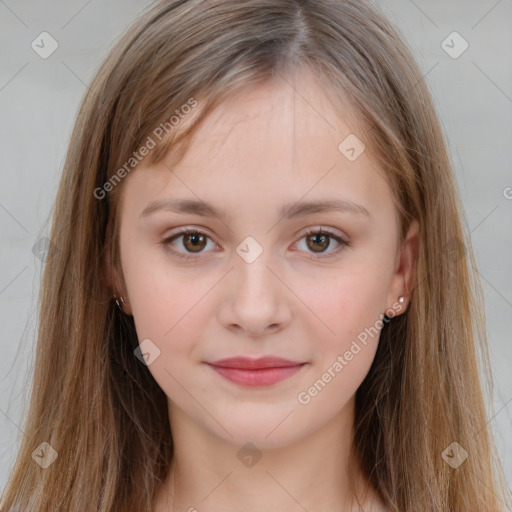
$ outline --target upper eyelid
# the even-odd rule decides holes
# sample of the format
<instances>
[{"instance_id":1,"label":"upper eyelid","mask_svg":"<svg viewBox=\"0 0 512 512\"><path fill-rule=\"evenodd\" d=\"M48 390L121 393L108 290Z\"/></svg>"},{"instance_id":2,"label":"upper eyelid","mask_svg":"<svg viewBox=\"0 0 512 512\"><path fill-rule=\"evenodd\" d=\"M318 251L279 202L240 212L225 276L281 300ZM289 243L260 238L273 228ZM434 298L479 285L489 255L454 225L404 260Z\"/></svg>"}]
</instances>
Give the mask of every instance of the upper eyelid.
<instances>
[{"instance_id":1,"label":"upper eyelid","mask_svg":"<svg viewBox=\"0 0 512 512\"><path fill-rule=\"evenodd\" d=\"M338 236L343 239L346 239L347 237L344 232L340 232L337 228L333 228L323 225L319 225L315 227L304 228L298 231L295 236L299 236L303 237L312 234L320 232L325 232L332 236ZM210 234L209 230L207 228L191 226L187 226L180 228L176 228L176 230L163 238L168 238L181 236L188 233L197 233L208 236L210 238L215 241L215 236Z\"/></svg>"}]
</instances>

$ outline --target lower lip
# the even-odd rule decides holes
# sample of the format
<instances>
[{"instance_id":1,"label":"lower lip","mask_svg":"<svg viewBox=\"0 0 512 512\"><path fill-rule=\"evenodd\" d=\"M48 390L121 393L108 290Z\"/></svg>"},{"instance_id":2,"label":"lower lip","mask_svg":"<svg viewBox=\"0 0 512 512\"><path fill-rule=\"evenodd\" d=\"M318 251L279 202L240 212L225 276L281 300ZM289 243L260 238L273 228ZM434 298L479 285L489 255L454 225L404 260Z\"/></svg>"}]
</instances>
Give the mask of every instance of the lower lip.
<instances>
[{"instance_id":1,"label":"lower lip","mask_svg":"<svg viewBox=\"0 0 512 512\"><path fill-rule=\"evenodd\" d=\"M268 386L292 376L298 372L304 365L306 363L288 367L267 368L263 369L252 370L229 368L210 365L214 370L226 379L235 383L247 386Z\"/></svg>"}]
</instances>

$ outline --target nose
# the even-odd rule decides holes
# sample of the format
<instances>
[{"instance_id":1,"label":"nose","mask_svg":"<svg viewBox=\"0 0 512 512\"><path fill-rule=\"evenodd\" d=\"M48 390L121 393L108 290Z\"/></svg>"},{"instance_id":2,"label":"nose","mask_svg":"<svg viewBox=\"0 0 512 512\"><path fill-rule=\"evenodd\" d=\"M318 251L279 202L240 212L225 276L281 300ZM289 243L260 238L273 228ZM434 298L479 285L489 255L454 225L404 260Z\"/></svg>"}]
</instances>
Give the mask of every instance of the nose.
<instances>
[{"instance_id":1,"label":"nose","mask_svg":"<svg viewBox=\"0 0 512 512\"><path fill-rule=\"evenodd\" d=\"M224 327L234 332L243 333L251 337L261 337L281 330L290 322L291 312L287 297L288 289L278 276L279 272L270 267L270 262L265 251L255 261L249 263L236 256L233 270L229 273L225 296L219 312L219 318Z\"/></svg>"}]
</instances>

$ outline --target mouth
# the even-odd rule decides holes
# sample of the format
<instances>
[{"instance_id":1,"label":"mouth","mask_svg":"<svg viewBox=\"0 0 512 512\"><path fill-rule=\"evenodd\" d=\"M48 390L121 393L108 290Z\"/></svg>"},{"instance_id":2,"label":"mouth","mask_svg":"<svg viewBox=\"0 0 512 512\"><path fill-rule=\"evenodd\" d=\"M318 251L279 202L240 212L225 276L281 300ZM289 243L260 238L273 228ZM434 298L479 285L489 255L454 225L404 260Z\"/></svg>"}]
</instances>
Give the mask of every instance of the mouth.
<instances>
[{"instance_id":1,"label":"mouth","mask_svg":"<svg viewBox=\"0 0 512 512\"><path fill-rule=\"evenodd\" d=\"M270 356L257 359L253 359L241 357L225 359L206 364L211 367L214 371L227 380L234 383L245 386L269 386L292 376L300 371L307 363L288 360Z\"/></svg>"}]
</instances>

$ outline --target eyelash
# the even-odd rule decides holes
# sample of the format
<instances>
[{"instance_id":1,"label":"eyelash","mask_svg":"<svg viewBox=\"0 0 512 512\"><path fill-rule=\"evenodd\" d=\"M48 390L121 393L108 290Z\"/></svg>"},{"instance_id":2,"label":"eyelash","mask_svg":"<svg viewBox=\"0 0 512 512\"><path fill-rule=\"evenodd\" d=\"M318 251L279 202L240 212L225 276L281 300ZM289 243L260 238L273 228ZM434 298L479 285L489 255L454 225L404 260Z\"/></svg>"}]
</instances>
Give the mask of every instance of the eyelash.
<instances>
[{"instance_id":1,"label":"eyelash","mask_svg":"<svg viewBox=\"0 0 512 512\"><path fill-rule=\"evenodd\" d=\"M320 228L318 229L312 229L306 232L300 239L301 240L306 237L313 235L319 235L321 234L326 235L333 239L341 245L326 256L320 256L314 255L310 256L310 259L315 260L321 260L337 256L346 247L350 247L351 243L345 240L339 236L329 231ZM167 248L169 247L170 243L181 236L192 234L204 235L211 240L211 238L207 234L196 229L184 229L161 241L161 244ZM200 257L200 253L193 255L182 253L173 249L170 249L174 255L185 260L193 260Z\"/></svg>"}]
</instances>

